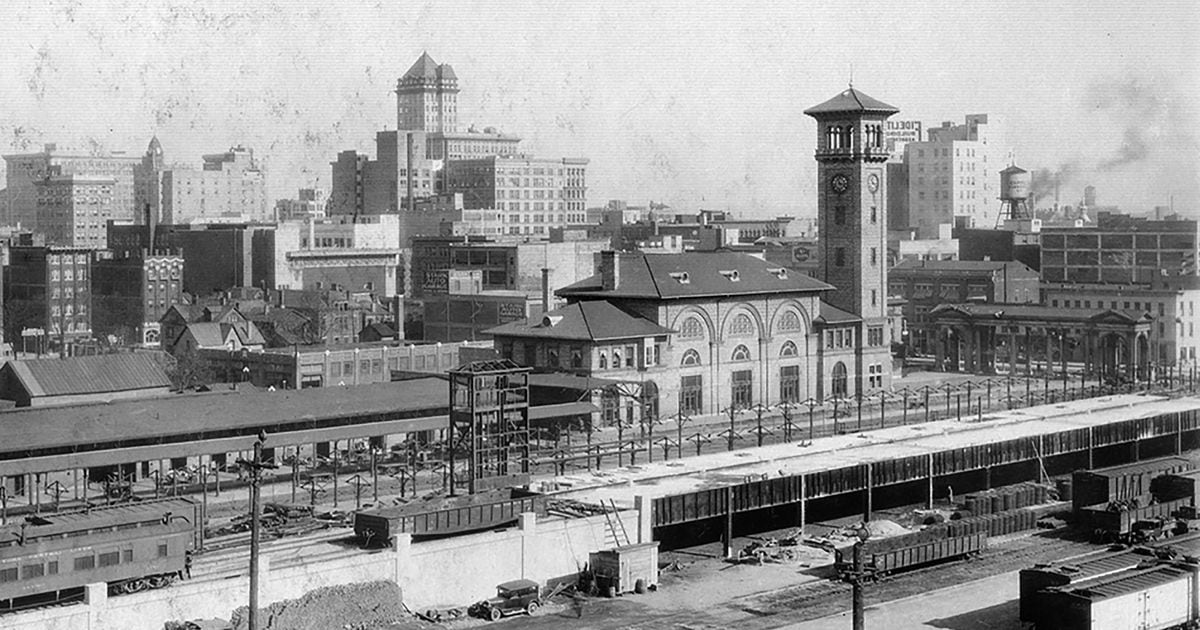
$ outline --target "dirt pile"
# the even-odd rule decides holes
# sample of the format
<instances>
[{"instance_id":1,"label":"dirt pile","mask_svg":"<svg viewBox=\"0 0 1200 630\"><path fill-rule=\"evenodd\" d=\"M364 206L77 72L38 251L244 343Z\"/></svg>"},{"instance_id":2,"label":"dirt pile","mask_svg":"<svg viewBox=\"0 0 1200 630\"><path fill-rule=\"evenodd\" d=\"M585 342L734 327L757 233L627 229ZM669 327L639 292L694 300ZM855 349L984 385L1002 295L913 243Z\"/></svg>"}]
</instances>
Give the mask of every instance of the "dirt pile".
<instances>
[{"instance_id":1,"label":"dirt pile","mask_svg":"<svg viewBox=\"0 0 1200 630\"><path fill-rule=\"evenodd\" d=\"M418 623L403 608L400 588L392 582L380 581L367 583L332 586L311 591L300 598L274 603L259 613L260 629L265 630L372 630L376 628L393 628L420 627ZM247 606L234 610L232 622L233 630L247 630L249 626Z\"/></svg>"}]
</instances>

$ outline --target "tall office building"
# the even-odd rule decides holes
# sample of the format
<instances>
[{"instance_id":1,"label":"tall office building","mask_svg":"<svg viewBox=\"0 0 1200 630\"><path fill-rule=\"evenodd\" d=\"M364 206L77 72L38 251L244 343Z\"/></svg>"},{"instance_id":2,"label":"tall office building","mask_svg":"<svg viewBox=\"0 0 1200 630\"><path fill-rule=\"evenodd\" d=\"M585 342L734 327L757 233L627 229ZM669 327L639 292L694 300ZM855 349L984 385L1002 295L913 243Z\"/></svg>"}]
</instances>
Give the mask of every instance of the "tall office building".
<instances>
[{"instance_id":1,"label":"tall office building","mask_svg":"<svg viewBox=\"0 0 1200 630\"><path fill-rule=\"evenodd\" d=\"M173 168L161 172L161 222L165 224L267 222L272 220L271 208L267 202L265 174L254 157L252 150L237 146L224 153L205 155L202 169Z\"/></svg>"},{"instance_id":2,"label":"tall office building","mask_svg":"<svg viewBox=\"0 0 1200 630\"><path fill-rule=\"evenodd\" d=\"M166 168L163 147L155 135L150 141L141 161L134 169L135 199L135 211L134 222L138 224L144 224L148 222L161 223L163 206L162 191L162 176Z\"/></svg>"},{"instance_id":3,"label":"tall office building","mask_svg":"<svg viewBox=\"0 0 1200 630\"><path fill-rule=\"evenodd\" d=\"M38 184L53 176L72 176L111 179L113 183L111 218L119 222L135 220L134 170L140 159L117 152L90 154L60 150L54 143L47 143L42 152L5 155L7 182L7 197L0 205L2 223L13 226L20 224L24 229L38 230Z\"/></svg>"},{"instance_id":4,"label":"tall office building","mask_svg":"<svg viewBox=\"0 0 1200 630\"><path fill-rule=\"evenodd\" d=\"M54 175L35 183L35 196L37 203L37 231L45 236L46 245L61 247L104 249L107 245L107 224L112 215L115 181L110 178L73 175Z\"/></svg>"},{"instance_id":5,"label":"tall office building","mask_svg":"<svg viewBox=\"0 0 1200 630\"><path fill-rule=\"evenodd\" d=\"M1000 210L997 173L1004 168L1007 154L1000 133L987 114L966 115L964 124L956 125L949 122L927 130L928 140L921 142L910 142L905 145L905 160L908 172L908 226L917 229L919 238L938 238L938 225L949 224L959 228L992 228L996 226Z\"/></svg>"},{"instance_id":6,"label":"tall office building","mask_svg":"<svg viewBox=\"0 0 1200 630\"><path fill-rule=\"evenodd\" d=\"M548 235L551 228L577 223L568 217L568 210L573 215L586 215L586 158L545 159L522 156L491 156L477 159L450 161L447 166L445 178L447 192L463 194L464 209L493 209L498 212L506 234Z\"/></svg>"},{"instance_id":7,"label":"tall office building","mask_svg":"<svg viewBox=\"0 0 1200 630\"><path fill-rule=\"evenodd\" d=\"M437 64L427 53L423 54L397 82L397 113L398 129L408 131L443 132L454 133L457 129L457 95L459 91L457 77L449 64Z\"/></svg>"}]
</instances>

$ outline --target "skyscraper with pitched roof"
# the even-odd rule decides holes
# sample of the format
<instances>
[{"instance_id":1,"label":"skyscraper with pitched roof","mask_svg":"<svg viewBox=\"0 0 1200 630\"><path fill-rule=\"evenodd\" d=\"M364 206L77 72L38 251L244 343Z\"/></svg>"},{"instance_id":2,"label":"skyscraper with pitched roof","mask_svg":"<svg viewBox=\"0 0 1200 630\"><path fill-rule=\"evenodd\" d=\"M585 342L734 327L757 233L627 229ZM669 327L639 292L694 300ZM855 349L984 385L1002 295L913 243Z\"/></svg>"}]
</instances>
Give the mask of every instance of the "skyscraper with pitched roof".
<instances>
[{"instance_id":1,"label":"skyscraper with pitched roof","mask_svg":"<svg viewBox=\"0 0 1200 630\"><path fill-rule=\"evenodd\" d=\"M457 95L459 91L457 77L449 64L437 64L426 52L422 55L397 82L397 128L402 131L422 131L436 133L454 133L457 129Z\"/></svg>"}]
</instances>

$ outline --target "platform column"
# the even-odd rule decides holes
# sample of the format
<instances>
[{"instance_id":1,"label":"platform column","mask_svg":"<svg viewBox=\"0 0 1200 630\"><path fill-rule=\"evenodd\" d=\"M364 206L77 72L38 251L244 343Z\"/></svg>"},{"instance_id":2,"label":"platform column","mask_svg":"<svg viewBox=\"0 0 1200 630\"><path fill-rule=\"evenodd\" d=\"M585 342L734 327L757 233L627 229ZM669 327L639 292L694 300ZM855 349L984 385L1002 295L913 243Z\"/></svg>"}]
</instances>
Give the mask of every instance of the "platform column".
<instances>
[{"instance_id":1,"label":"platform column","mask_svg":"<svg viewBox=\"0 0 1200 630\"><path fill-rule=\"evenodd\" d=\"M863 522L870 522L873 509L873 489L872 466L869 462L865 467L866 488L865 492Z\"/></svg>"},{"instance_id":2,"label":"platform column","mask_svg":"<svg viewBox=\"0 0 1200 630\"><path fill-rule=\"evenodd\" d=\"M800 474L800 490L799 513L798 525L801 529L801 533L803 533L803 529L806 524L807 519L806 492L806 474Z\"/></svg>"},{"instance_id":3,"label":"platform column","mask_svg":"<svg viewBox=\"0 0 1200 630\"><path fill-rule=\"evenodd\" d=\"M928 476L927 481L927 494L926 509L933 509L934 501L934 481L933 458L932 453L927 455Z\"/></svg>"},{"instance_id":4,"label":"platform column","mask_svg":"<svg viewBox=\"0 0 1200 630\"><path fill-rule=\"evenodd\" d=\"M723 539L722 537L724 558L733 558L732 542L733 534L733 486L727 486L725 490L725 498L726 508L724 518Z\"/></svg>"}]
</instances>

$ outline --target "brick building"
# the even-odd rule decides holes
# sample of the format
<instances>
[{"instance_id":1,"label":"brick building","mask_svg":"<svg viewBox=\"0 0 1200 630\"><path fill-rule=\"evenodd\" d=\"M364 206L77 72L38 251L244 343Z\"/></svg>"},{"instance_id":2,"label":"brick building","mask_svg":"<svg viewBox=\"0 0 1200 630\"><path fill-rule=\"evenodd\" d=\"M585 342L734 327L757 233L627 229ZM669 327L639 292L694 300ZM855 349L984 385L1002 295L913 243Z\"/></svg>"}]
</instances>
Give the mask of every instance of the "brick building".
<instances>
[{"instance_id":1,"label":"brick building","mask_svg":"<svg viewBox=\"0 0 1200 630\"><path fill-rule=\"evenodd\" d=\"M935 332L930 314L938 305L974 302L1021 304L1037 304L1040 299L1040 281L1037 272L1019 262L1006 261L908 260L903 260L889 271L889 295L905 299L902 311L910 337L905 343L909 350L919 353L933 352L933 336Z\"/></svg>"}]
</instances>

